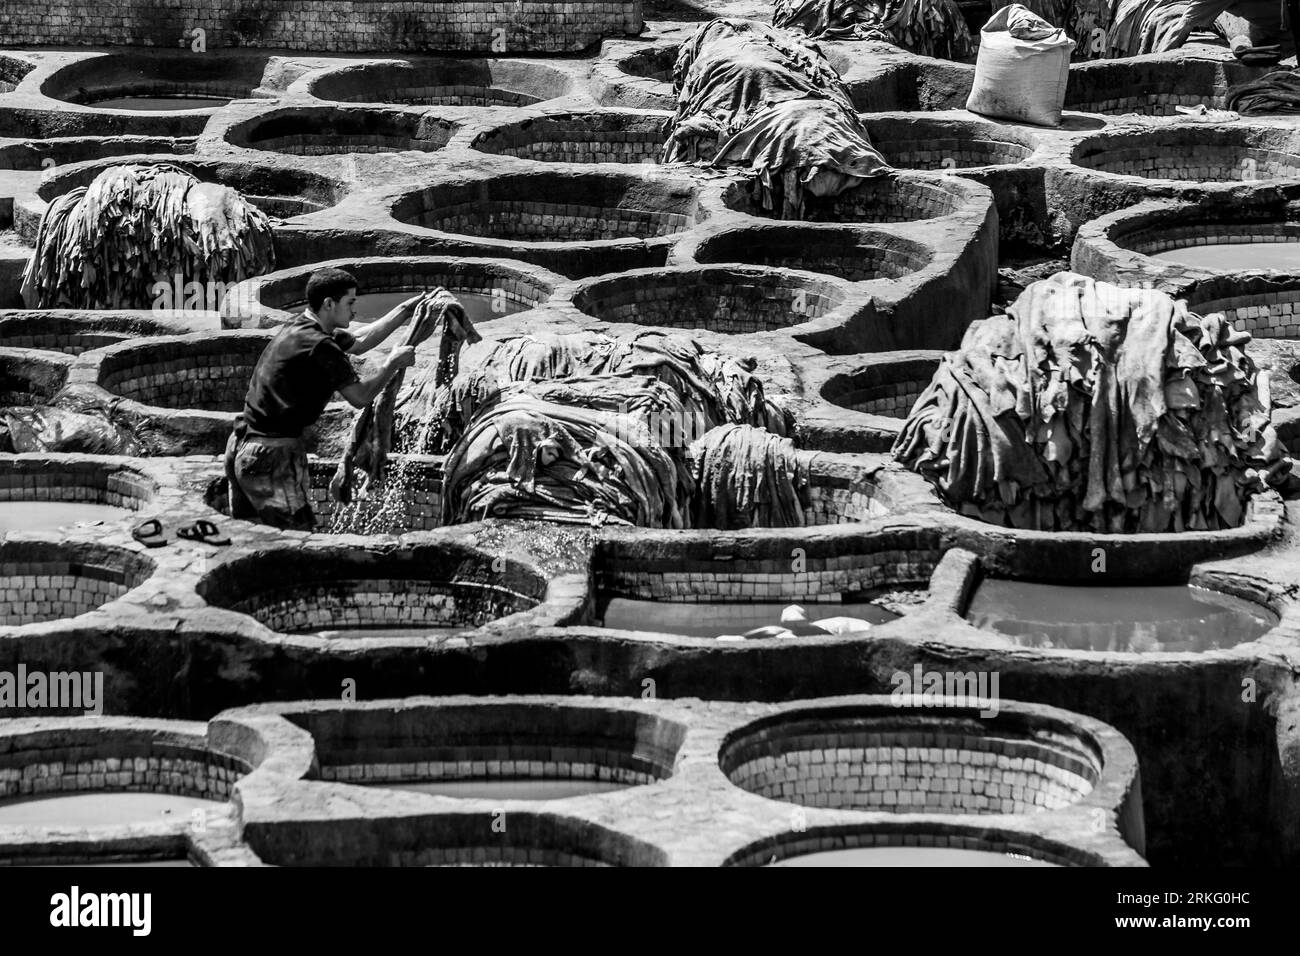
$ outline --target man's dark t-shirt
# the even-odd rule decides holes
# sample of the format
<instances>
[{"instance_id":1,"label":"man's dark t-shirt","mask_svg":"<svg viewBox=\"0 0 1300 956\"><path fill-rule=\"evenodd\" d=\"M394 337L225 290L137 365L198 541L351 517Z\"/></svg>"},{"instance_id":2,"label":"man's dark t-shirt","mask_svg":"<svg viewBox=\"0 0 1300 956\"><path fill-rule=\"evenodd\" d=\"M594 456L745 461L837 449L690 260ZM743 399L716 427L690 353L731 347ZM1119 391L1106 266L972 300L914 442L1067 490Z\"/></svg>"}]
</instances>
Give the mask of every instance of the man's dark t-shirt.
<instances>
[{"instance_id":1,"label":"man's dark t-shirt","mask_svg":"<svg viewBox=\"0 0 1300 956\"><path fill-rule=\"evenodd\" d=\"M336 330L332 336L310 318L302 317L283 326L266 347L254 369L243 412L250 433L271 437L298 437L317 420L336 391L360 379L345 352L356 340L345 330Z\"/></svg>"}]
</instances>

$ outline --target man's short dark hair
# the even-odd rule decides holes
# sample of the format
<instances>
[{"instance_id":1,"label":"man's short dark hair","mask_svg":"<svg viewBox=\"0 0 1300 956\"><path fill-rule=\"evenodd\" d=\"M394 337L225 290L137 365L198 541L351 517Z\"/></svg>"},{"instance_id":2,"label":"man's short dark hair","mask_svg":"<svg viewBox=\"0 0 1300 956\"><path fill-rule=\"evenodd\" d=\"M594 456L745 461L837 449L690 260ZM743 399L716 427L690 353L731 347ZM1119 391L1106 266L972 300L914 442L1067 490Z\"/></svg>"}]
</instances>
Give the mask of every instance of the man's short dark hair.
<instances>
[{"instance_id":1,"label":"man's short dark hair","mask_svg":"<svg viewBox=\"0 0 1300 956\"><path fill-rule=\"evenodd\" d=\"M349 291L358 288L357 280L347 271L336 268L328 268L315 271L308 280L306 288L307 305L314 311L320 308L327 297L338 301L345 297Z\"/></svg>"}]
</instances>

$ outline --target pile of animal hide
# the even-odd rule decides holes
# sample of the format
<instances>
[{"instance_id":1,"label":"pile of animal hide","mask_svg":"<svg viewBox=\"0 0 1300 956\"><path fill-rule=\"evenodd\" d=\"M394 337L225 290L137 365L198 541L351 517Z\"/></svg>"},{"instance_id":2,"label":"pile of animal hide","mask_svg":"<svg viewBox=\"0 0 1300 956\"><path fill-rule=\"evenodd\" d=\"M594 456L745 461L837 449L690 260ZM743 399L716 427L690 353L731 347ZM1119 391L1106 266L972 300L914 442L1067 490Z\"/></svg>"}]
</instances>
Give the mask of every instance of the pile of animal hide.
<instances>
[{"instance_id":1,"label":"pile of animal hide","mask_svg":"<svg viewBox=\"0 0 1300 956\"><path fill-rule=\"evenodd\" d=\"M1005 314L972 324L959 351L946 355L933 380L917 402L894 447L896 458L934 483L943 497L963 514L1017 528L1115 533L1220 529L1240 526L1250 494L1284 479L1291 465L1271 424L1268 374L1259 372L1244 350L1251 336L1234 330L1219 313L1202 317L1189 313L1185 304L1155 290L1125 289L1066 272L1030 285Z\"/></svg>"},{"instance_id":2,"label":"pile of animal hide","mask_svg":"<svg viewBox=\"0 0 1300 956\"><path fill-rule=\"evenodd\" d=\"M1064 29L1067 36L1075 40L1076 44L1071 57L1074 62L1105 58L1108 51L1107 35L1111 25L1112 5L1108 0L1018 0L1024 7L1053 26Z\"/></svg>"},{"instance_id":3,"label":"pile of animal hide","mask_svg":"<svg viewBox=\"0 0 1300 956\"><path fill-rule=\"evenodd\" d=\"M809 504L807 470L790 440L752 426L733 424L715 428L702 437L691 450L695 489L692 526L730 530L754 527L796 527L804 525L804 510Z\"/></svg>"},{"instance_id":4,"label":"pile of animal hide","mask_svg":"<svg viewBox=\"0 0 1300 956\"><path fill-rule=\"evenodd\" d=\"M647 376L664 383L682 406L677 418L663 417L660 422L680 422L694 437L719 424L734 422L759 425L782 435L786 429L785 413L765 399L761 381L753 374L754 363L707 353L696 340L684 334L645 330L627 336L611 337L595 332L525 335L481 344L465 354L462 371L448 381L435 370L416 377L397 403L397 428L404 434L420 436L410 448L417 453L434 454L450 451L476 414L500 400L508 386L523 382L533 394L541 394L536 383L597 377L609 382L610 390L602 395L598 390L582 402L600 401L610 411L634 407L639 399L618 389L614 377Z\"/></svg>"},{"instance_id":5,"label":"pile of animal hide","mask_svg":"<svg viewBox=\"0 0 1300 956\"><path fill-rule=\"evenodd\" d=\"M345 504L351 503L357 491L353 488L358 470L365 476L363 488L379 480L384 471L394 440L395 405L406 373L403 369L389 379L380 394L357 415L348 444L330 485L330 494L335 500ZM416 347L437 332L441 332L439 361L434 368L434 375L450 381L458 370L458 358L462 344L479 342L480 337L459 301L444 288L439 287L424 294L414 311L404 346Z\"/></svg>"},{"instance_id":6,"label":"pile of animal hide","mask_svg":"<svg viewBox=\"0 0 1300 956\"><path fill-rule=\"evenodd\" d=\"M690 476L668 451L653 441L630 442L619 435L627 430L616 413L556 404L525 394L505 398L476 416L445 462L442 501L442 523L451 524L493 517L601 524L608 522L655 528L685 528L690 494Z\"/></svg>"},{"instance_id":7,"label":"pile of animal hide","mask_svg":"<svg viewBox=\"0 0 1300 956\"><path fill-rule=\"evenodd\" d=\"M1300 114L1300 70L1278 70L1270 73L1256 80L1231 88L1227 96L1226 108L1248 116L1283 114Z\"/></svg>"},{"instance_id":8,"label":"pile of animal hide","mask_svg":"<svg viewBox=\"0 0 1300 956\"><path fill-rule=\"evenodd\" d=\"M115 166L101 172L88 186L75 189L55 199L47 208L38 231L36 249L24 272L22 294L30 308L150 309L158 297L155 287L160 281L170 287L178 274L182 282L233 284L269 271L274 267L271 224L265 215L229 187L203 182L177 167L161 163ZM180 309L183 303L173 301L168 307Z\"/></svg>"},{"instance_id":9,"label":"pile of animal hide","mask_svg":"<svg viewBox=\"0 0 1300 956\"><path fill-rule=\"evenodd\" d=\"M681 412L681 399L663 382L652 377L624 375L561 379L508 386L498 402L478 413L445 461L442 522L457 523L493 517L661 528L703 527L723 529L802 526L807 499L807 473L790 440L750 425L727 424L712 428L687 447L653 424Z\"/></svg>"},{"instance_id":10,"label":"pile of animal hide","mask_svg":"<svg viewBox=\"0 0 1300 956\"><path fill-rule=\"evenodd\" d=\"M879 40L892 43L916 54L953 60L967 60L975 54L975 42L958 5L954 0L776 0L772 21L774 27L801 31L814 39L845 40Z\"/></svg>"},{"instance_id":11,"label":"pile of animal hide","mask_svg":"<svg viewBox=\"0 0 1300 956\"><path fill-rule=\"evenodd\" d=\"M705 23L681 48L673 71L678 100L662 156L665 162L711 161L715 167L742 165L753 170L764 191L766 208L778 210L782 218L799 218L805 193L818 196L835 195L858 184L864 178L888 173L890 166L873 146L853 107L846 87L816 45L789 31L778 30L756 21L724 18Z\"/></svg>"}]
</instances>

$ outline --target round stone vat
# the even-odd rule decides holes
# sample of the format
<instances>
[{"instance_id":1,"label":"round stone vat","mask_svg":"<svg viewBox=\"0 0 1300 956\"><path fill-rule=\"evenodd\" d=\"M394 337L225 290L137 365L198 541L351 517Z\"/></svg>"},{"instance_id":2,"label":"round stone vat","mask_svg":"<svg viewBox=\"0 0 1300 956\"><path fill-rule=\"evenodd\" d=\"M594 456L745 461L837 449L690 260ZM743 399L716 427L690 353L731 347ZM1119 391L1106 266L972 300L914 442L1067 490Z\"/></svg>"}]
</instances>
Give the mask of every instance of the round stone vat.
<instances>
[{"instance_id":1,"label":"round stone vat","mask_svg":"<svg viewBox=\"0 0 1300 956\"><path fill-rule=\"evenodd\" d=\"M833 404L846 409L896 419L906 419L919 396L930 384L943 353L935 352L927 355L877 362L848 373L833 376L822 388L821 396Z\"/></svg>"},{"instance_id":2,"label":"round stone vat","mask_svg":"<svg viewBox=\"0 0 1300 956\"><path fill-rule=\"evenodd\" d=\"M804 607L811 621L834 616L854 617L878 624L908 613L926 599L930 577L945 548L935 532L910 529L874 532L847 539L810 539L796 530L752 540L742 554L706 533L658 533L604 538L597 548L594 565L597 620L609 628L710 638L779 623L781 610L794 602ZM887 514L887 490L862 481L858 485L833 490L832 494L857 500L864 516ZM804 552L796 562L789 557L796 547Z\"/></svg>"},{"instance_id":3,"label":"round stone vat","mask_svg":"<svg viewBox=\"0 0 1300 956\"><path fill-rule=\"evenodd\" d=\"M70 454L25 454L0 457L0 538L14 531L50 530L82 521L110 521L123 520L152 500L158 489L156 481L119 460L105 457Z\"/></svg>"},{"instance_id":4,"label":"round stone vat","mask_svg":"<svg viewBox=\"0 0 1300 956\"><path fill-rule=\"evenodd\" d=\"M571 92L573 82L564 72L539 63L507 60L432 58L408 61L402 60L371 62L324 72L309 83L310 94L324 100L433 106L515 107L533 105Z\"/></svg>"},{"instance_id":5,"label":"round stone vat","mask_svg":"<svg viewBox=\"0 0 1300 956\"><path fill-rule=\"evenodd\" d=\"M1221 649L1256 640L1277 624L1277 615L1261 605L1203 588L1177 585L1079 586L1018 580L988 579L977 585L965 610L965 617L977 627L1003 635L1019 646L1060 650L1141 653L1161 652L1196 653Z\"/></svg>"},{"instance_id":6,"label":"round stone vat","mask_svg":"<svg viewBox=\"0 0 1300 956\"><path fill-rule=\"evenodd\" d=\"M89 56L54 72L42 83L41 93L52 98L102 109L209 109L228 103L232 98L247 98L260 86L270 57L263 55L222 51L197 57L188 51L143 51Z\"/></svg>"},{"instance_id":7,"label":"round stone vat","mask_svg":"<svg viewBox=\"0 0 1300 956\"><path fill-rule=\"evenodd\" d=\"M280 633L320 634L330 637L398 637L471 630L498 619L534 608L545 598L546 578L516 561L450 543L418 544L400 552L374 551L353 547L294 552L292 561L275 551L252 554L226 563L207 574L198 585L200 595L211 604L246 614Z\"/></svg>"},{"instance_id":8,"label":"round stone vat","mask_svg":"<svg viewBox=\"0 0 1300 956\"><path fill-rule=\"evenodd\" d=\"M1300 222L1218 221L1170 223L1167 228L1149 229L1112 236L1122 247L1153 257L1165 263L1221 272L1270 270L1300 273Z\"/></svg>"},{"instance_id":9,"label":"round stone vat","mask_svg":"<svg viewBox=\"0 0 1300 956\"><path fill-rule=\"evenodd\" d=\"M52 174L38 189L38 196L47 202L75 188L86 185L107 168L129 162L160 162L177 167L205 182L218 183L235 189L249 202L270 216L288 218L322 210L337 204L346 192L346 186L337 180L312 172L287 166L264 165L256 163L148 155L126 157L78 164ZM34 224L29 238L35 238Z\"/></svg>"},{"instance_id":10,"label":"round stone vat","mask_svg":"<svg viewBox=\"0 0 1300 956\"><path fill-rule=\"evenodd\" d=\"M937 218L957 213L966 202L967 188L958 182L888 175L864 180L862 184L832 197L809 197L805 204L803 219L815 222L866 223L907 222ZM743 182L727 187L722 200L728 208L751 215L775 219L772 211L764 209L751 193L749 183Z\"/></svg>"},{"instance_id":11,"label":"round stone vat","mask_svg":"<svg viewBox=\"0 0 1300 956\"><path fill-rule=\"evenodd\" d=\"M14 626L75 617L98 608L140 585L153 572L154 564L150 559L121 548L88 544L74 544L6 539L0 543L0 626Z\"/></svg>"},{"instance_id":12,"label":"round stone vat","mask_svg":"<svg viewBox=\"0 0 1300 956\"><path fill-rule=\"evenodd\" d=\"M592 794L652 783L670 776L686 733L684 725L633 709L502 700L473 703L426 703L416 700L344 710L329 708L287 714L288 719L313 736L322 780L469 799L554 799Z\"/></svg>"},{"instance_id":13,"label":"round stone vat","mask_svg":"<svg viewBox=\"0 0 1300 956\"><path fill-rule=\"evenodd\" d=\"M153 153L188 154L195 150L196 137L138 136L104 137L86 136L27 141L0 146L0 169L36 171L52 166L60 166L113 156L134 155Z\"/></svg>"},{"instance_id":14,"label":"round stone vat","mask_svg":"<svg viewBox=\"0 0 1300 956\"><path fill-rule=\"evenodd\" d=\"M818 827L767 838L742 848L725 862L726 866L929 867L1086 866L1134 865L1136 854L1111 863L1103 853L1033 834L993 828L974 828L952 824L890 825Z\"/></svg>"},{"instance_id":15,"label":"round stone vat","mask_svg":"<svg viewBox=\"0 0 1300 956\"><path fill-rule=\"evenodd\" d=\"M971 90L974 74L972 65L936 59L918 57L903 62L874 66L869 75L859 78L850 77L845 80L854 107L861 112L963 110Z\"/></svg>"},{"instance_id":16,"label":"round stone vat","mask_svg":"<svg viewBox=\"0 0 1300 956\"><path fill-rule=\"evenodd\" d=\"M0 348L0 407L36 405L48 402L65 384L68 373L67 358L33 350Z\"/></svg>"},{"instance_id":17,"label":"round stone vat","mask_svg":"<svg viewBox=\"0 0 1300 956\"><path fill-rule=\"evenodd\" d=\"M1235 274L1196 280L1182 285L1171 291L1176 297L1186 299L1190 311L1202 315L1220 313L1237 328L1247 331L1256 338L1300 338L1300 275L1282 276Z\"/></svg>"},{"instance_id":18,"label":"round stone vat","mask_svg":"<svg viewBox=\"0 0 1300 956\"><path fill-rule=\"evenodd\" d=\"M1025 161L1036 149L1035 141L1027 134L986 123L918 117L881 118L867 117L865 121L873 144L895 168L917 170L954 170L1014 164Z\"/></svg>"},{"instance_id":19,"label":"round stone vat","mask_svg":"<svg viewBox=\"0 0 1300 956\"><path fill-rule=\"evenodd\" d=\"M310 484L310 501L316 520L316 529L322 533L370 534L401 534L412 531L424 531L440 527L440 507L443 473L441 460L430 457L394 455L390 457L390 475L400 476L400 480L390 482L349 505L342 505L332 499L327 490L337 468L337 462L314 457L309 458ZM228 480L222 475L209 483L204 493L206 504L224 514L229 514Z\"/></svg>"},{"instance_id":20,"label":"round stone vat","mask_svg":"<svg viewBox=\"0 0 1300 956\"><path fill-rule=\"evenodd\" d=\"M813 320L830 312L845 301L844 289L832 281L756 268L739 266L685 269L639 270L586 283L576 294L573 302L580 311L606 322L703 330L729 334L740 334L781 329Z\"/></svg>"},{"instance_id":21,"label":"round stone vat","mask_svg":"<svg viewBox=\"0 0 1300 956\"><path fill-rule=\"evenodd\" d=\"M481 152L546 162L589 163L656 163L661 153L670 116L642 112L601 111L563 114L549 114L508 124L478 135L470 146Z\"/></svg>"},{"instance_id":22,"label":"round stone vat","mask_svg":"<svg viewBox=\"0 0 1300 956\"><path fill-rule=\"evenodd\" d=\"M63 315L38 315L21 313L8 316L0 316L0 348L34 349L77 355L87 350L115 344L134 338L160 334L163 330L157 324L142 318L104 313L88 319Z\"/></svg>"},{"instance_id":23,"label":"round stone vat","mask_svg":"<svg viewBox=\"0 0 1300 956\"><path fill-rule=\"evenodd\" d=\"M1023 706L1009 710L991 687L989 674L948 674L957 689L945 706L941 695L931 698L934 711L909 714L902 707L923 707L921 685L882 703L800 708L755 722L727 736L720 751L720 766L732 783L759 796L810 807L904 813L985 814L1027 814L1059 809L1084 799L1100 781L1107 757L1090 721L1052 708ZM1109 750L1135 760L1131 747L1115 733Z\"/></svg>"},{"instance_id":24,"label":"round stone vat","mask_svg":"<svg viewBox=\"0 0 1300 956\"><path fill-rule=\"evenodd\" d=\"M111 393L146 405L168 409L237 412L242 410L253 370L270 337L266 333L246 332L227 332L163 337L114 346L104 350L98 366L97 384Z\"/></svg>"},{"instance_id":25,"label":"round stone vat","mask_svg":"<svg viewBox=\"0 0 1300 956\"><path fill-rule=\"evenodd\" d=\"M1083 168L1119 175L1155 179L1206 182L1253 181L1300 178L1300 154L1292 142L1294 135L1290 130L1232 125L1224 126L1189 124L1142 130L1125 130L1088 137L1076 144L1071 155L1072 162Z\"/></svg>"},{"instance_id":26,"label":"round stone vat","mask_svg":"<svg viewBox=\"0 0 1300 956\"><path fill-rule=\"evenodd\" d=\"M827 274L850 281L865 281L902 278L923 268L932 260L931 250L919 242L886 233L847 228L839 229L784 225L736 229L708 237L695 249L694 258L701 263L738 263L796 269Z\"/></svg>"},{"instance_id":27,"label":"round stone vat","mask_svg":"<svg viewBox=\"0 0 1300 956\"><path fill-rule=\"evenodd\" d=\"M493 833L483 825L483 810L414 817L372 818L344 823L325 821L285 821L247 833L246 840L263 862L278 866L624 866L667 866L668 856L661 848L594 823L549 812L511 810L505 832Z\"/></svg>"},{"instance_id":28,"label":"round stone vat","mask_svg":"<svg viewBox=\"0 0 1300 956\"><path fill-rule=\"evenodd\" d=\"M668 84L672 84L674 67L680 50L680 44L672 44L639 50L616 60L618 70L631 76L649 79Z\"/></svg>"},{"instance_id":29,"label":"round stone vat","mask_svg":"<svg viewBox=\"0 0 1300 956\"><path fill-rule=\"evenodd\" d=\"M244 760L208 748L200 726L169 721L108 717L85 717L35 721L8 721L0 736L0 827L56 828L61 831L121 827L182 831L195 825L205 813L223 812L235 783L251 769ZM68 677L82 679L83 674L73 673Z\"/></svg>"},{"instance_id":30,"label":"round stone vat","mask_svg":"<svg viewBox=\"0 0 1300 956\"><path fill-rule=\"evenodd\" d=\"M256 327L277 324L306 307L305 290L308 278L316 270L328 267L345 269L359 281L356 312L362 322L379 317L411 295L441 286L457 297L475 325L532 308L547 300L561 278L540 267L489 259L424 257L376 257L372 258L331 260L287 269L246 281L239 293L227 297L223 324Z\"/></svg>"},{"instance_id":31,"label":"round stone vat","mask_svg":"<svg viewBox=\"0 0 1300 956\"><path fill-rule=\"evenodd\" d=\"M1189 57L1175 59L1138 56L1119 60L1101 60L1071 65L1064 106L1067 110L1108 115L1137 114L1152 116L1177 116L1177 106L1195 107L1202 104L1214 109L1224 109L1228 88L1259 75L1259 71L1231 62L1206 60Z\"/></svg>"},{"instance_id":32,"label":"round stone vat","mask_svg":"<svg viewBox=\"0 0 1300 956\"><path fill-rule=\"evenodd\" d=\"M698 210L696 189L689 182L611 173L574 173L544 172L505 175L473 182L434 186L403 196L393 208L393 216L400 222L446 233L519 243L585 242L631 238L647 239L680 233L695 222Z\"/></svg>"},{"instance_id":33,"label":"round stone vat","mask_svg":"<svg viewBox=\"0 0 1300 956\"><path fill-rule=\"evenodd\" d=\"M32 62L8 55L0 55L0 93L5 93L13 91L21 80L36 66Z\"/></svg>"},{"instance_id":34,"label":"round stone vat","mask_svg":"<svg viewBox=\"0 0 1300 956\"><path fill-rule=\"evenodd\" d=\"M237 146L291 155L306 156L354 153L383 153L409 151L434 152L443 148L456 128L452 123L419 111L381 108L320 106L279 109L233 126L227 133L227 140Z\"/></svg>"},{"instance_id":35,"label":"round stone vat","mask_svg":"<svg viewBox=\"0 0 1300 956\"><path fill-rule=\"evenodd\" d=\"M675 108L676 100L672 84L672 74L680 46L676 43L648 46L616 40L607 40L604 49L608 52L594 63L591 74L592 89L598 101L604 105L671 110Z\"/></svg>"}]
</instances>

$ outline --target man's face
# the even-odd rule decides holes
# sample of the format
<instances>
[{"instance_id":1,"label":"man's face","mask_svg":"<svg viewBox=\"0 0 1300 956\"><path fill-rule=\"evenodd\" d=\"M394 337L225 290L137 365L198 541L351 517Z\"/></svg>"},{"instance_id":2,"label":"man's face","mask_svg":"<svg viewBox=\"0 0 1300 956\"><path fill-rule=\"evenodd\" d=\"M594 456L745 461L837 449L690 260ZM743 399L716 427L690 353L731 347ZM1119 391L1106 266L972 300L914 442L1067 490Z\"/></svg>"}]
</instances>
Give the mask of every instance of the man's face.
<instances>
[{"instance_id":1,"label":"man's face","mask_svg":"<svg viewBox=\"0 0 1300 956\"><path fill-rule=\"evenodd\" d=\"M336 300L327 298L322 305L321 316L331 322L334 327L346 329L355 317L355 306L357 299L357 290L354 288L349 290L343 298Z\"/></svg>"}]
</instances>

